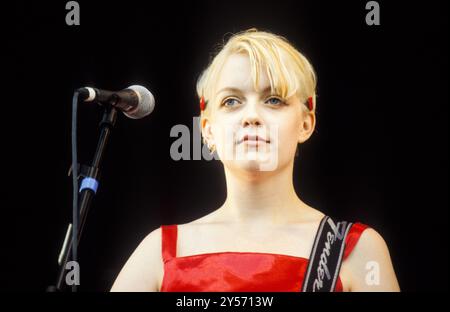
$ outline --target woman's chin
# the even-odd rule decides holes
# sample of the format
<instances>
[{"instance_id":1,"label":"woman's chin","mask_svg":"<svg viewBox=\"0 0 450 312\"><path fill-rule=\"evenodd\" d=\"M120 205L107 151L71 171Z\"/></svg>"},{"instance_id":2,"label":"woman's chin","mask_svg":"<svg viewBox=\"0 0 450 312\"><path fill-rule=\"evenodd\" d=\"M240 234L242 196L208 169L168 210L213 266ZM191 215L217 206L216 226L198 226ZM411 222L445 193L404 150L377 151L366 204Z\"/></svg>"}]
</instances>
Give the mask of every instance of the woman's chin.
<instances>
[{"instance_id":1,"label":"woman's chin","mask_svg":"<svg viewBox=\"0 0 450 312\"><path fill-rule=\"evenodd\" d=\"M249 171L272 171L276 169L278 165L275 158L269 153L258 151L253 151L249 150L241 154L236 155L236 160L233 160L233 167L238 168L242 170Z\"/></svg>"}]
</instances>

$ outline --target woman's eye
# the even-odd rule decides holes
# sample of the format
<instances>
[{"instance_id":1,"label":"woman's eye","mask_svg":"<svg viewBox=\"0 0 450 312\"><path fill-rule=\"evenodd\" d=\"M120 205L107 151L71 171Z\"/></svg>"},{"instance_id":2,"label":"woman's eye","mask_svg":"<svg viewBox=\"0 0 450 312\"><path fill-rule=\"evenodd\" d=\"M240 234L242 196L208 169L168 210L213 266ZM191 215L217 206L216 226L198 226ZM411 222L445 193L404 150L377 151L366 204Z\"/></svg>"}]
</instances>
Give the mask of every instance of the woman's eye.
<instances>
[{"instance_id":1,"label":"woman's eye","mask_svg":"<svg viewBox=\"0 0 450 312\"><path fill-rule=\"evenodd\" d=\"M270 98L265 102L272 105L277 105L282 104L282 100L278 98L274 97Z\"/></svg>"},{"instance_id":2,"label":"woman's eye","mask_svg":"<svg viewBox=\"0 0 450 312\"><path fill-rule=\"evenodd\" d=\"M233 106L239 103L238 102L237 100L233 98L228 98L230 99L227 99L223 102L224 106L229 106L227 107Z\"/></svg>"}]
</instances>

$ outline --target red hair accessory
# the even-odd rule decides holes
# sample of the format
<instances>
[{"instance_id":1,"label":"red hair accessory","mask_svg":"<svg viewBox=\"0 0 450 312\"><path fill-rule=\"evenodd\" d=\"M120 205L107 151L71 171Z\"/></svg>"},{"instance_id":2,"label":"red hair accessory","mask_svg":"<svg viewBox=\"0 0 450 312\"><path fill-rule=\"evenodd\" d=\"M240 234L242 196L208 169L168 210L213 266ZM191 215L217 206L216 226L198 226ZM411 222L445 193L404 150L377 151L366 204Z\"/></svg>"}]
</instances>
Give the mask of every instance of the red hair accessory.
<instances>
[{"instance_id":1,"label":"red hair accessory","mask_svg":"<svg viewBox=\"0 0 450 312\"><path fill-rule=\"evenodd\" d=\"M308 106L309 110L311 110L312 112L313 108L313 99L314 98L310 97L308 99Z\"/></svg>"},{"instance_id":2,"label":"red hair accessory","mask_svg":"<svg viewBox=\"0 0 450 312\"><path fill-rule=\"evenodd\" d=\"M203 111L206 107L207 101L205 102L204 98L205 97L201 96L200 101L200 110Z\"/></svg>"}]
</instances>

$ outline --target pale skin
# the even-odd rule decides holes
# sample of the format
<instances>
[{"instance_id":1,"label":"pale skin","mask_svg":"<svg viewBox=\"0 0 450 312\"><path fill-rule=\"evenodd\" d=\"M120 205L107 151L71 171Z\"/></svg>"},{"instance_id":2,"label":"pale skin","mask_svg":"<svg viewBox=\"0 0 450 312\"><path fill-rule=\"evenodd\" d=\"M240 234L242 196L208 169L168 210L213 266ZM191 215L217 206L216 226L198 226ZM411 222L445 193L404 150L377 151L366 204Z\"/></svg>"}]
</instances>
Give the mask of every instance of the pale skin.
<instances>
[{"instance_id":1,"label":"pale skin","mask_svg":"<svg viewBox=\"0 0 450 312\"><path fill-rule=\"evenodd\" d=\"M298 145L308 140L314 131L316 121L314 112L306 111L296 94L285 100L267 90L270 82L262 71L256 91L250 75L251 71L250 63L246 54L233 54L228 57L216 86L216 97L208 102L210 113L202 117L201 123L203 136L209 144L215 146L224 166L226 180L227 196L222 206L202 218L178 226L177 257L214 252L229 251L256 252L291 255L308 259L317 227L324 214L318 210L309 206L300 199L293 186L293 173L295 152ZM372 229L367 229L363 233L354 250L342 265L340 276L345 291L396 291L400 290L386 243L380 234ZM120 272L110 291L159 291L163 280L164 270L161 252L161 231L159 227L153 231L141 242ZM248 143L241 152L244 157L239 160L222 157L226 153L236 149L235 144L225 144L227 138L224 129L230 125L236 129L236 139L254 129L263 129L262 134L270 143L261 143L257 148ZM247 153L267 153L274 152L275 145L278 157L276 169L268 171L258 170L258 160L244 159ZM366 279L368 272L367 263L374 263L378 265L379 283L368 283ZM278 127L277 137L271 137L268 131L269 127ZM231 87L238 89L224 92L219 91Z\"/></svg>"}]
</instances>

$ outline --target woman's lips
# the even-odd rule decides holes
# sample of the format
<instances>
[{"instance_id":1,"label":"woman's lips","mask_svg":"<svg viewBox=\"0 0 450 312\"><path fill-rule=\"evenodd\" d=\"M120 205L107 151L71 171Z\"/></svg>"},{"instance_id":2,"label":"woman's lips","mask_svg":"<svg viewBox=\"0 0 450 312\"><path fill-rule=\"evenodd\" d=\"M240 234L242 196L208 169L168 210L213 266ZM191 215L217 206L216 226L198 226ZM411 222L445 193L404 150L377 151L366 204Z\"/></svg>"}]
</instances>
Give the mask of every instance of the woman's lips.
<instances>
[{"instance_id":1,"label":"woman's lips","mask_svg":"<svg viewBox=\"0 0 450 312\"><path fill-rule=\"evenodd\" d=\"M238 141L237 144L239 144L243 143L248 145L257 146L261 144L271 143L270 142L270 141L263 138L259 136L253 135L246 135Z\"/></svg>"}]
</instances>

